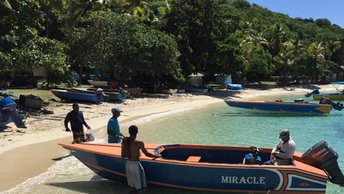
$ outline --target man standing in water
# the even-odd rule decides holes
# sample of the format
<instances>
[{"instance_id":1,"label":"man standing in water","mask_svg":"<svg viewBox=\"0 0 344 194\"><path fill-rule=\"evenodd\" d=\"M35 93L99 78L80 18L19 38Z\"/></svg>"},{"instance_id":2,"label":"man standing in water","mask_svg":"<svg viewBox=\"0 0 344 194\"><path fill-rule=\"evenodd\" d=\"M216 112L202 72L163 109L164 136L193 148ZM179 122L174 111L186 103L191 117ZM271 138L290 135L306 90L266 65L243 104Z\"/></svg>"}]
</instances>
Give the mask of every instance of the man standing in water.
<instances>
[{"instance_id":1,"label":"man standing in water","mask_svg":"<svg viewBox=\"0 0 344 194\"><path fill-rule=\"evenodd\" d=\"M292 138L288 129L283 129L280 133L279 137L281 140L273 149L271 154L271 158L275 165L289 165L293 164L293 155L296 149L296 145Z\"/></svg>"},{"instance_id":2,"label":"man standing in water","mask_svg":"<svg viewBox=\"0 0 344 194\"><path fill-rule=\"evenodd\" d=\"M86 123L82 112L80 111L79 110L79 106L77 103L73 103L72 108L73 106L73 110L68 113L65 118L64 123L66 131L68 131L69 133L70 130L68 126L68 122L72 123L71 124L71 128L73 133L73 143L80 143L85 142L85 137L83 127L84 124L87 128L88 129L90 129L90 126Z\"/></svg>"},{"instance_id":3,"label":"man standing in water","mask_svg":"<svg viewBox=\"0 0 344 194\"><path fill-rule=\"evenodd\" d=\"M119 123L118 118L121 114L122 110L121 110L118 108L112 108L111 111L113 115L109 120L108 122L107 129L108 139L108 143L121 143L121 139L123 138L123 134L120 131L120 127Z\"/></svg>"},{"instance_id":4,"label":"man standing in water","mask_svg":"<svg viewBox=\"0 0 344 194\"><path fill-rule=\"evenodd\" d=\"M145 147L143 142L141 141L136 140L136 138L138 131L138 127L134 125L129 126L129 131L130 137L128 138L124 138L123 142L122 143L122 148L121 153L122 157L127 159L126 162L126 172L128 185L132 188L130 192L130 194L134 194L138 193L140 189L147 187L146 182L145 173L143 168L139 161L140 155L140 149L146 156L154 158L161 157L161 155L156 155L148 152Z\"/></svg>"}]
</instances>

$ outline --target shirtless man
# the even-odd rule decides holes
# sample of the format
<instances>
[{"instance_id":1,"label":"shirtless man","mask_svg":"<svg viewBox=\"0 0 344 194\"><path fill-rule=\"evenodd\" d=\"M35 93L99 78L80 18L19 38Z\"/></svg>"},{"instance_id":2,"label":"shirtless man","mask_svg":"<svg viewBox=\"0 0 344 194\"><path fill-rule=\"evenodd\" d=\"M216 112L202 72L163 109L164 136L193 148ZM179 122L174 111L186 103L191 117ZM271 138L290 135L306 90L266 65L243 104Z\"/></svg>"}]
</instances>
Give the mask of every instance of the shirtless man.
<instances>
[{"instance_id":1,"label":"shirtless man","mask_svg":"<svg viewBox=\"0 0 344 194\"><path fill-rule=\"evenodd\" d=\"M129 138L125 138L122 142L122 148L121 153L122 157L127 159L126 162L126 169L127 179L128 185L132 188L130 192L130 194L134 194L138 193L138 191L147 186L146 183L145 175L144 170L139 160L140 156L140 149L146 156L154 158L161 157L161 155L156 155L148 152L145 147L143 142L141 141L136 140L136 138L138 131L138 127L132 124L129 128L129 132L130 136Z\"/></svg>"}]
</instances>

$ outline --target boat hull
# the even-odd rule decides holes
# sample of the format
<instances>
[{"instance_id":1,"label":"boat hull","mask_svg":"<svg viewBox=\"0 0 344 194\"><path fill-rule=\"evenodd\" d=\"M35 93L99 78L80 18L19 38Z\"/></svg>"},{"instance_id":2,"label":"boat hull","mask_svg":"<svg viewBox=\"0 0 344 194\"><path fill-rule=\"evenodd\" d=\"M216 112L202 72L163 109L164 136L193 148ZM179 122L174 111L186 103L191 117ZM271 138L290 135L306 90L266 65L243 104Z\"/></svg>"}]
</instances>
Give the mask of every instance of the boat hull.
<instances>
[{"instance_id":1,"label":"boat hull","mask_svg":"<svg viewBox=\"0 0 344 194\"><path fill-rule=\"evenodd\" d=\"M166 146L146 145L150 151L162 153L163 158L153 159L145 157L141 157L141 163L145 170L146 174L147 182L152 184L182 189L217 192L246 193L250 192L257 193L308 193L325 193L327 180L326 174L320 170L302 163L298 163L294 166L256 165L247 165L233 161L236 164L229 164L224 161L215 161L211 156L203 155L199 149L216 154L224 155L228 154L232 157L240 156L241 161L241 154L248 152L250 148L230 150L234 148L210 146L187 146L180 152L181 156L176 157L176 153L168 149L178 145ZM60 144L65 148L70 150L73 155L97 174L105 178L118 181L126 181L125 164L125 159L120 157L120 144ZM189 161L187 155L197 153L203 157L198 161ZM229 153L223 151L229 148ZM228 157L227 160L233 160Z\"/></svg>"},{"instance_id":2,"label":"boat hull","mask_svg":"<svg viewBox=\"0 0 344 194\"><path fill-rule=\"evenodd\" d=\"M92 93L87 93L74 91L60 90L51 90L52 93L59 98L66 101L71 102L82 102L95 103L99 103L104 100L102 97L96 94Z\"/></svg>"},{"instance_id":3,"label":"boat hull","mask_svg":"<svg viewBox=\"0 0 344 194\"><path fill-rule=\"evenodd\" d=\"M127 97L127 93L115 92L109 92L102 90L102 94L103 93L106 95L105 100L108 101L118 101L122 102L125 101L126 97ZM83 88L74 88L67 91L75 92L78 92L92 94L96 94L96 90L91 90Z\"/></svg>"},{"instance_id":4,"label":"boat hull","mask_svg":"<svg viewBox=\"0 0 344 194\"><path fill-rule=\"evenodd\" d=\"M225 100L226 104L231 107L234 107L253 111L257 112L272 113L288 113L309 114L329 114L332 109L332 106L328 104L318 104L299 102L276 102L258 101L254 101L234 100Z\"/></svg>"},{"instance_id":5,"label":"boat hull","mask_svg":"<svg viewBox=\"0 0 344 194\"><path fill-rule=\"evenodd\" d=\"M108 81L101 81L91 80L87 80L89 84L90 84L96 87L108 87Z\"/></svg>"},{"instance_id":6,"label":"boat hull","mask_svg":"<svg viewBox=\"0 0 344 194\"><path fill-rule=\"evenodd\" d=\"M328 100L340 101L344 101L344 94L340 94L339 93L335 94L313 94L313 99L315 100L319 100L324 97L330 99Z\"/></svg>"}]
</instances>

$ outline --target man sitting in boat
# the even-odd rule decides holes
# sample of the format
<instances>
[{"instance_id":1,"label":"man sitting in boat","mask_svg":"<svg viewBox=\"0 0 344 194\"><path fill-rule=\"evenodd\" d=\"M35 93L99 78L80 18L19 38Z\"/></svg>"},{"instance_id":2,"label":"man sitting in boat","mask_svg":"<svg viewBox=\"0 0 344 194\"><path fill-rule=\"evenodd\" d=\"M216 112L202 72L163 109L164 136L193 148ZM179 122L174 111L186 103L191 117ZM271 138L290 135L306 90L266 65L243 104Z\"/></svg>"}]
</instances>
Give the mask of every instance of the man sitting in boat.
<instances>
[{"instance_id":1,"label":"man sitting in boat","mask_svg":"<svg viewBox=\"0 0 344 194\"><path fill-rule=\"evenodd\" d=\"M292 138L288 129L283 129L280 133L279 137L281 140L273 149L271 155L271 160L273 164L278 165L292 165L293 163L293 155L296 149L296 145Z\"/></svg>"}]
</instances>

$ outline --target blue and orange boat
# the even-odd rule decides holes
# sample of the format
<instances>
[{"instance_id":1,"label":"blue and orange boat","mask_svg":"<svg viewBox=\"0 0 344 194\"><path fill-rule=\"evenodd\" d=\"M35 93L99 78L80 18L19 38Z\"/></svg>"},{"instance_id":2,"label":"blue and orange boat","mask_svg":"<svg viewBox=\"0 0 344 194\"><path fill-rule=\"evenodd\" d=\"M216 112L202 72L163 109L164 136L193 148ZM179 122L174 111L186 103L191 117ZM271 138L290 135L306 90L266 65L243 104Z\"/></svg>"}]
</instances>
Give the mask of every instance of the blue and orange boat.
<instances>
[{"instance_id":1,"label":"blue and orange boat","mask_svg":"<svg viewBox=\"0 0 344 194\"><path fill-rule=\"evenodd\" d=\"M148 151L161 154L161 158L154 159L144 156L140 156L141 163L145 170L148 183L163 186L182 189L216 192L245 193L272 193L295 194L325 194L328 179L329 181L344 186L344 177L338 166L337 160L338 156L326 143L322 141L315 145L304 154L295 153L293 165L266 165L262 162L270 159L271 148L242 147L195 145L185 145L181 144L165 145L145 145ZM121 156L121 144L59 144L72 152L70 153L100 176L111 180L122 181L126 181L125 160ZM246 160L248 155L252 156L255 160Z\"/></svg>"},{"instance_id":2,"label":"blue and orange boat","mask_svg":"<svg viewBox=\"0 0 344 194\"><path fill-rule=\"evenodd\" d=\"M323 103L312 103L306 102L302 100L297 100L290 102L285 102L280 100L270 101L265 101L243 100L224 100L228 106L247 110L255 112L268 113L286 113L309 114L329 114L332 109L341 110L343 109L343 105L339 103L335 103L327 99L322 99L321 102Z\"/></svg>"},{"instance_id":3,"label":"blue and orange boat","mask_svg":"<svg viewBox=\"0 0 344 194\"><path fill-rule=\"evenodd\" d=\"M78 102L95 103L99 103L103 101L104 101L104 97L100 94L94 93L87 93L69 90L64 90L54 89L50 91L56 96L62 100L69 102Z\"/></svg>"}]
</instances>

